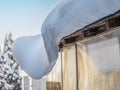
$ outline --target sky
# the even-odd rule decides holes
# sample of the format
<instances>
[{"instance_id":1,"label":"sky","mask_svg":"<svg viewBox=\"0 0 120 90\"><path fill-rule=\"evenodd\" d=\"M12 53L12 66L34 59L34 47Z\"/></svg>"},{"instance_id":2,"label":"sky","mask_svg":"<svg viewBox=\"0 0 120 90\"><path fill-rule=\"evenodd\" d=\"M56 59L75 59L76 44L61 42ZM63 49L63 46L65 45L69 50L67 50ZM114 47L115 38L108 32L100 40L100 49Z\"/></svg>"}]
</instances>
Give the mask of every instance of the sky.
<instances>
[{"instance_id":1,"label":"sky","mask_svg":"<svg viewBox=\"0 0 120 90\"><path fill-rule=\"evenodd\" d=\"M6 33L12 32L13 34L14 39L15 39L22 36L28 36L33 35L40 34L41 30L41 27L43 22L52 9L58 4L59 0L0 0L0 45L3 44L4 36L5 38Z\"/></svg>"}]
</instances>

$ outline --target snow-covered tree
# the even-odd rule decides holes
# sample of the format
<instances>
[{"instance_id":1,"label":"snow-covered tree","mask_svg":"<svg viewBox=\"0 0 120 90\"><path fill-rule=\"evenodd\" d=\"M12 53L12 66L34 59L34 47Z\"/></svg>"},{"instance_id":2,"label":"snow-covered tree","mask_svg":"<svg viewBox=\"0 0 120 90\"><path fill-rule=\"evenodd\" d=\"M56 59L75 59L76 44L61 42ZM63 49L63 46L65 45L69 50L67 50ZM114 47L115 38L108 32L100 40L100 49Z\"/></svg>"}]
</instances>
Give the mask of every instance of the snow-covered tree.
<instances>
[{"instance_id":1,"label":"snow-covered tree","mask_svg":"<svg viewBox=\"0 0 120 90\"><path fill-rule=\"evenodd\" d=\"M4 79L3 66L4 65L3 58L1 50L1 46L0 48L0 90L5 90L5 83Z\"/></svg>"},{"instance_id":2,"label":"snow-covered tree","mask_svg":"<svg viewBox=\"0 0 120 90\"><path fill-rule=\"evenodd\" d=\"M2 67L3 69L3 71L2 71L4 75L4 79L5 89L2 90L21 90L21 78L19 74L20 67L19 66L15 60L12 53L12 49L13 43L12 34L11 33L8 35L6 35L4 43L3 53L2 57L4 64Z\"/></svg>"}]
</instances>

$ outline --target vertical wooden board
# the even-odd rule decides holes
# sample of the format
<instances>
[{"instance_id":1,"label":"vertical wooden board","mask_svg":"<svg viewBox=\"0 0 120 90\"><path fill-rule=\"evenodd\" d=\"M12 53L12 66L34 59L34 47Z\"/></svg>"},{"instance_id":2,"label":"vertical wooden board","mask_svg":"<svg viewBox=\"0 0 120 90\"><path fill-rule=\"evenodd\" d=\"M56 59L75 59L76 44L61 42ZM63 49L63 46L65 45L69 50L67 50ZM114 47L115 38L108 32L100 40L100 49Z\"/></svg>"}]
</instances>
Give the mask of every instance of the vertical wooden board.
<instances>
[{"instance_id":1,"label":"vertical wooden board","mask_svg":"<svg viewBox=\"0 0 120 90\"><path fill-rule=\"evenodd\" d=\"M46 90L46 83L45 79L42 79L38 80L32 79L32 90Z\"/></svg>"},{"instance_id":2,"label":"vertical wooden board","mask_svg":"<svg viewBox=\"0 0 120 90\"><path fill-rule=\"evenodd\" d=\"M46 90L61 90L61 56L59 52L59 55L55 65L52 70L46 77L46 82L47 86L46 84Z\"/></svg>"},{"instance_id":3,"label":"vertical wooden board","mask_svg":"<svg viewBox=\"0 0 120 90\"><path fill-rule=\"evenodd\" d=\"M25 76L24 79L24 90L30 90L30 80L28 76Z\"/></svg>"},{"instance_id":4,"label":"vertical wooden board","mask_svg":"<svg viewBox=\"0 0 120 90\"><path fill-rule=\"evenodd\" d=\"M61 90L61 83L59 82L46 82L46 90Z\"/></svg>"},{"instance_id":5,"label":"vertical wooden board","mask_svg":"<svg viewBox=\"0 0 120 90\"><path fill-rule=\"evenodd\" d=\"M78 89L81 90L89 90L89 81L88 83L89 75L88 77L89 72L89 68L88 65L89 67L88 62L88 56L86 50L86 48L85 47L80 45L80 47L78 44L77 48L77 52L78 62Z\"/></svg>"},{"instance_id":6,"label":"vertical wooden board","mask_svg":"<svg viewBox=\"0 0 120 90\"><path fill-rule=\"evenodd\" d=\"M72 46L68 48L65 48L63 51L64 56L63 61L64 64L63 65L64 70L63 71L63 90L76 90L77 86L76 88L76 57L75 46Z\"/></svg>"}]
</instances>

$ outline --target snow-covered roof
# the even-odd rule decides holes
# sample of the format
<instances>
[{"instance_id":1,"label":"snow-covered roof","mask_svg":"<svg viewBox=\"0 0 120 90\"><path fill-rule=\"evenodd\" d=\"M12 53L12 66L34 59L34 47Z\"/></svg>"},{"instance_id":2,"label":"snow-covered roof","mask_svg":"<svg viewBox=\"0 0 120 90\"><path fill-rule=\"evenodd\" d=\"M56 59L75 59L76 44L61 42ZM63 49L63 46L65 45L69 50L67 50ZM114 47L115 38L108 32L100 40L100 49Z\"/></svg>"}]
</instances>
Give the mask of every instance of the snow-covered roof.
<instances>
[{"instance_id":1,"label":"snow-covered roof","mask_svg":"<svg viewBox=\"0 0 120 90\"><path fill-rule=\"evenodd\" d=\"M41 35L34 36L28 37L23 37L16 40L14 47L13 52L16 58L25 71L32 77L38 79L47 74L51 71L53 67L56 62L58 55L58 44L59 44L61 39L66 36L78 30L79 29L81 29L90 24L102 18L115 13L116 12L120 10L120 0L61 0L61 2L53 9L44 22L42 26Z\"/></svg>"},{"instance_id":2,"label":"snow-covered roof","mask_svg":"<svg viewBox=\"0 0 120 90\"><path fill-rule=\"evenodd\" d=\"M42 28L42 33L46 33L50 31L52 34L53 37L54 35L57 39L58 44L59 42L59 40L63 37L68 35L74 32L79 29L81 29L90 24L107 16L115 13L116 12L120 10L120 0L89 0L61 0L61 1L48 16L44 22Z\"/></svg>"}]
</instances>

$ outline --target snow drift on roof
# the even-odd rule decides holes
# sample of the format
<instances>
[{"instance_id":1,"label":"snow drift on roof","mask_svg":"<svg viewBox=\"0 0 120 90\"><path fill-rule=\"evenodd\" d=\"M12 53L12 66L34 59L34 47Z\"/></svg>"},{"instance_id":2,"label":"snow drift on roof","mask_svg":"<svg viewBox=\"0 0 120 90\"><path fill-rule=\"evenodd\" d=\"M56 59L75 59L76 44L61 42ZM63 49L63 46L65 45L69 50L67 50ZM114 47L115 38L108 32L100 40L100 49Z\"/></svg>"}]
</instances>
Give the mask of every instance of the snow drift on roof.
<instances>
[{"instance_id":1,"label":"snow drift on roof","mask_svg":"<svg viewBox=\"0 0 120 90\"><path fill-rule=\"evenodd\" d=\"M16 40L14 47L13 52L16 58L25 71L32 77L38 79L45 75L51 71L57 59L58 53L58 45L60 41L61 38L66 36L74 32L79 29L81 29L86 26L100 19L116 12L119 10L120 10L120 0L61 0L61 1L53 10L48 16L44 22L42 26L42 31L41 29L42 35L41 37L41 35L29 37L24 37ZM25 49L27 50L29 51L25 51ZM32 53L34 52L35 54Z\"/></svg>"}]
</instances>

